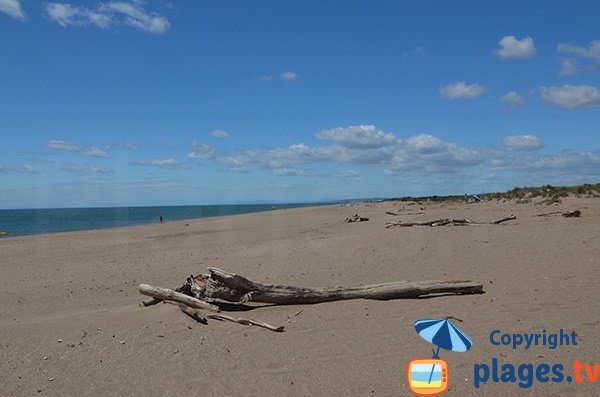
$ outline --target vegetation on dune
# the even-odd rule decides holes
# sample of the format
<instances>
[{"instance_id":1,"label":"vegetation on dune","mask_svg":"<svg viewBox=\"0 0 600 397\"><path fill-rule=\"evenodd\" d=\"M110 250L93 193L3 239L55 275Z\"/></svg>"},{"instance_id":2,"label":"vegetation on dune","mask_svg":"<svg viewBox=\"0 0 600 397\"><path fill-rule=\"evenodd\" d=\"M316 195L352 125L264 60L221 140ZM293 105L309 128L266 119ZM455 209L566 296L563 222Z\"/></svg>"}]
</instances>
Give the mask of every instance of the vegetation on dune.
<instances>
[{"instance_id":1,"label":"vegetation on dune","mask_svg":"<svg viewBox=\"0 0 600 397\"><path fill-rule=\"evenodd\" d=\"M584 197L593 197L600 198L600 183L595 184L587 184L572 186L555 186L547 185L539 187L517 187L505 192L484 193L477 196L485 201L498 200L517 200L517 203L529 203L534 202L540 204L548 204L560 203L562 198L569 196ZM464 195L453 195L441 196L435 195L433 196L409 197L392 198L385 201L464 201Z\"/></svg>"}]
</instances>

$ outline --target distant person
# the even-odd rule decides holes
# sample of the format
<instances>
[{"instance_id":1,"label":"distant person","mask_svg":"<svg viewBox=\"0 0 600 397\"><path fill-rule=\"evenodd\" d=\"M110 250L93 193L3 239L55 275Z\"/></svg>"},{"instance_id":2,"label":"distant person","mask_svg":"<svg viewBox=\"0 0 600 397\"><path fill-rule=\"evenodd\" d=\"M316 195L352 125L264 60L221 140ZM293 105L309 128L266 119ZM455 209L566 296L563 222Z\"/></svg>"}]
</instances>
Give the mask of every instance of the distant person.
<instances>
[{"instance_id":1,"label":"distant person","mask_svg":"<svg viewBox=\"0 0 600 397\"><path fill-rule=\"evenodd\" d=\"M160 220L161 225L163 222L163 215L161 214L159 218Z\"/></svg>"}]
</instances>

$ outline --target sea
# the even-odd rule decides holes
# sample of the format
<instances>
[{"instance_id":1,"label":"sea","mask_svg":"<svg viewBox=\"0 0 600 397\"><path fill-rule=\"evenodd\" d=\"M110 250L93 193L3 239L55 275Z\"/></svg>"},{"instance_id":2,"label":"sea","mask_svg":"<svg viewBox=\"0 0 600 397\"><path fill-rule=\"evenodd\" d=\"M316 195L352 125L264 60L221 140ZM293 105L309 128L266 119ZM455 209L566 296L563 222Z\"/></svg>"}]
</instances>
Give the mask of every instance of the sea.
<instances>
[{"instance_id":1,"label":"sea","mask_svg":"<svg viewBox=\"0 0 600 397\"><path fill-rule=\"evenodd\" d=\"M161 215L164 222L211 217L242 214L293 208L310 207L332 204L333 203L299 203L295 204L262 204L228 205L167 206L137 207L74 208L54 209L20 209L0 210L0 239L20 236L75 231L102 229L160 223Z\"/></svg>"}]
</instances>

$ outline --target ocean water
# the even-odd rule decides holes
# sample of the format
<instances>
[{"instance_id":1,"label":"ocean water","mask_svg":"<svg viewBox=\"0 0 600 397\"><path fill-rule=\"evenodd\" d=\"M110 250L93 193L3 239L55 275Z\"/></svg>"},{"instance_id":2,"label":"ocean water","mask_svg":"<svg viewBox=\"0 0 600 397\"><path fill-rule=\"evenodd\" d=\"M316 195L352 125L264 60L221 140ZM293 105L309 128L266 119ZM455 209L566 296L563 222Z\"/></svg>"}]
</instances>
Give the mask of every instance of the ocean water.
<instances>
[{"instance_id":1,"label":"ocean water","mask_svg":"<svg viewBox=\"0 0 600 397\"><path fill-rule=\"evenodd\" d=\"M28 209L0 210L0 238L50 233L111 228L159 223L161 214L165 222L190 219L241 214L268 211L279 209L306 207L325 205L325 203L311 203L309 204L267 204L245 205L214 205L192 206L130 207L86 208L51 209Z\"/></svg>"}]
</instances>

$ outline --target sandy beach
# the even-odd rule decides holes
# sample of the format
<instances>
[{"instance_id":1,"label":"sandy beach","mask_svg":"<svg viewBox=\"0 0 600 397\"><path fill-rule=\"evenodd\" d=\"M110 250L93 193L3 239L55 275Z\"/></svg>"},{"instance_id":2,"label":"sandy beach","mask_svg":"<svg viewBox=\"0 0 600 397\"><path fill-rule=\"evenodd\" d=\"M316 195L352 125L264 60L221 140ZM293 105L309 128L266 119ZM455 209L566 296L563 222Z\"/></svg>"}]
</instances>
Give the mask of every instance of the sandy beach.
<instances>
[{"instance_id":1,"label":"sandy beach","mask_svg":"<svg viewBox=\"0 0 600 397\"><path fill-rule=\"evenodd\" d=\"M410 396L405 373L410 359L431 357L432 346L415 333L414 322L419 319L455 316L464 321L456 324L473 339L473 347L467 353L439 352L449 365L449 396L583 396L600 395L600 383L534 382L530 388L519 387L518 382L488 382L474 388L474 368L479 363L544 364L564 363L567 376L573 362L600 363L600 345L596 338L600 330L600 200L570 197L553 206L509 202L463 203L409 203L395 202L294 209L126 228L0 239L0 333L1 337L0 392L2 396L164 396L183 395L246 396ZM259 282L314 287L369 284L401 280L463 279L482 283L486 294L386 301L356 300L308 305L268 306L228 314L256 319L287 328L284 333L212 320L206 325L196 323L170 304L140 307L139 283L172 288L182 285L188 275L205 272L208 265L235 272ZM492 345L489 333L557 333L560 329L577 332L577 345L550 347L538 345L527 349ZM448 217L490 221L513 213L517 219L497 225L384 228L387 221L422 221ZM582 218L536 217L540 213L581 209ZM347 224L343 219L356 213L371 219L367 222ZM408 215L390 216L386 210Z\"/></svg>"}]
</instances>

